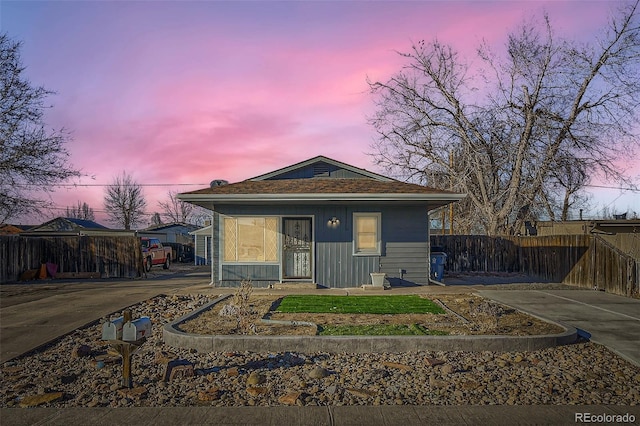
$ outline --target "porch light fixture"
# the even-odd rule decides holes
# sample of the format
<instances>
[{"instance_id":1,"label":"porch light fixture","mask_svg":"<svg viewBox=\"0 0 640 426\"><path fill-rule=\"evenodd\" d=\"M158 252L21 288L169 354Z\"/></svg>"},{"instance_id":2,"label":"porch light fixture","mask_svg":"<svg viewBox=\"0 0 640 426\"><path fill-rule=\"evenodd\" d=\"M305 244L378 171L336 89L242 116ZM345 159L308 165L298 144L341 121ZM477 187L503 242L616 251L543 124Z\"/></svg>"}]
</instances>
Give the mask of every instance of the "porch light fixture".
<instances>
[{"instance_id":1,"label":"porch light fixture","mask_svg":"<svg viewBox=\"0 0 640 426\"><path fill-rule=\"evenodd\" d=\"M341 221L334 216L327 222L327 225L331 228L336 228L339 226L340 222Z\"/></svg>"}]
</instances>

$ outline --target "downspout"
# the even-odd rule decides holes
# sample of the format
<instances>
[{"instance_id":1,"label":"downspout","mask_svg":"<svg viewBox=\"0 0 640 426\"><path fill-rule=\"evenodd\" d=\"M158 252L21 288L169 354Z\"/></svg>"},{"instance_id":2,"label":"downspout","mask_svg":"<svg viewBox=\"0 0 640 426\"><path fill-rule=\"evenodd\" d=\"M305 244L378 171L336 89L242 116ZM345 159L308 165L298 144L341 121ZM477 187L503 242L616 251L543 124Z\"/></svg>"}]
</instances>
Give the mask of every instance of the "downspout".
<instances>
[{"instance_id":1,"label":"downspout","mask_svg":"<svg viewBox=\"0 0 640 426\"><path fill-rule=\"evenodd\" d=\"M213 248L214 242L214 230L215 226L214 223L215 212L214 207L212 204L211 215L211 235L209 247L210 247L210 253L211 259L210 263L211 271L211 280L209 284L210 286L214 286L214 276L215 272L214 263L214 246Z\"/></svg>"},{"instance_id":2,"label":"downspout","mask_svg":"<svg viewBox=\"0 0 640 426\"><path fill-rule=\"evenodd\" d=\"M426 234L428 252L427 253L427 285L431 285L431 251L430 236L431 232L430 227L430 213L428 205L427 206L427 236Z\"/></svg>"},{"instance_id":3,"label":"downspout","mask_svg":"<svg viewBox=\"0 0 640 426\"><path fill-rule=\"evenodd\" d=\"M427 237L428 257L427 261L428 265L427 269L428 275L427 285L435 284L436 285L445 286L445 284L436 280L432 279L431 266L431 253L430 234L431 234L430 230L430 226L429 211L427 206ZM443 223L443 236L444 234L444 221Z\"/></svg>"},{"instance_id":4,"label":"downspout","mask_svg":"<svg viewBox=\"0 0 640 426\"><path fill-rule=\"evenodd\" d=\"M193 248L193 266L198 266L198 236L197 234L193 236L193 243L194 241Z\"/></svg>"}]
</instances>

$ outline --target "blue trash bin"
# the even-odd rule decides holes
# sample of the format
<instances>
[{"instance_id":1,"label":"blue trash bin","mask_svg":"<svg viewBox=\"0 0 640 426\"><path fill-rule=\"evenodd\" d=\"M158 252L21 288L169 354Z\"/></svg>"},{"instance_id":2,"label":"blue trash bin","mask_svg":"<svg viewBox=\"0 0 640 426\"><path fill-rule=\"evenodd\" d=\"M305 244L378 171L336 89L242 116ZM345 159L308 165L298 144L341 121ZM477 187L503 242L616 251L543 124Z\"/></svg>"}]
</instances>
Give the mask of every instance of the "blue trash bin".
<instances>
[{"instance_id":1,"label":"blue trash bin","mask_svg":"<svg viewBox=\"0 0 640 426\"><path fill-rule=\"evenodd\" d=\"M447 254L443 252L432 252L430 256L431 264L431 278L437 281L442 281L444 274L444 267L446 262Z\"/></svg>"}]
</instances>

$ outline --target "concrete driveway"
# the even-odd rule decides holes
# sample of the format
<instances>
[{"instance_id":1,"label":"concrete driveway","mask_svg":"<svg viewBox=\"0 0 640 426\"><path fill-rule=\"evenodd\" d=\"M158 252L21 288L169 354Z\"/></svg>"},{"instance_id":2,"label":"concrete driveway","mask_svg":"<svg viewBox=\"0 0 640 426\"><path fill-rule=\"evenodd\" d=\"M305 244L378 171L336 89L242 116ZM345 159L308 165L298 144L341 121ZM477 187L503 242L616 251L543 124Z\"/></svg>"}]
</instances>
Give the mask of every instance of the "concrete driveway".
<instances>
[{"instance_id":1,"label":"concrete driveway","mask_svg":"<svg viewBox=\"0 0 640 426\"><path fill-rule=\"evenodd\" d=\"M180 276L175 276L151 280L140 280L75 282L61 283L53 281L33 284L0 285L0 362L6 361L43 345L61 336L111 313L161 294L172 294L184 291L188 287L208 281L206 275L197 273Z\"/></svg>"},{"instance_id":2,"label":"concrete driveway","mask_svg":"<svg viewBox=\"0 0 640 426\"><path fill-rule=\"evenodd\" d=\"M553 320L568 324L592 334L590 340L606 346L624 358L640 366L640 300L589 290L514 290L484 289L476 292L480 295L521 310Z\"/></svg>"}]
</instances>

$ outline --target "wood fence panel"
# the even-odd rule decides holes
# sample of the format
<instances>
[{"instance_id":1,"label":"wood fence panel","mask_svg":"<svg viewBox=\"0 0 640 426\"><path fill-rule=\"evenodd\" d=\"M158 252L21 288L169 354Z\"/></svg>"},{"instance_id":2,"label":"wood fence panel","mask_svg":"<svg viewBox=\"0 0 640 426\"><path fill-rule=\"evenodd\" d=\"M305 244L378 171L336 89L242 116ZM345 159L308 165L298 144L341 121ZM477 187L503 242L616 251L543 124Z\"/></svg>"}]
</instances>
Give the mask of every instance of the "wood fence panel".
<instances>
[{"instance_id":1,"label":"wood fence panel","mask_svg":"<svg viewBox=\"0 0 640 426\"><path fill-rule=\"evenodd\" d=\"M595 266L593 273L594 278L591 286L613 293L628 296L637 296L640 294L639 277L638 271L640 262L634 257L623 252L601 237L595 236L592 241L591 248Z\"/></svg>"},{"instance_id":2,"label":"wood fence panel","mask_svg":"<svg viewBox=\"0 0 640 426\"><path fill-rule=\"evenodd\" d=\"M492 237L473 235L439 235L431 236L431 247L441 247L448 256L445 270L452 272L518 272L546 281L564 283L587 288L597 288L616 294L639 298L640 292L639 278L640 274L640 262L635 257L625 253L604 239L598 236L579 234L581 235L561 235L529 237Z\"/></svg>"},{"instance_id":3,"label":"wood fence panel","mask_svg":"<svg viewBox=\"0 0 640 426\"><path fill-rule=\"evenodd\" d=\"M4 283L17 281L22 273L28 270L37 269L44 263L52 263L57 265L59 273L97 273L103 278L134 278L142 275L142 262L139 238L135 237L83 236L63 237L40 237L0 236L0 283Z\"/></svg>"}]
</instances>

